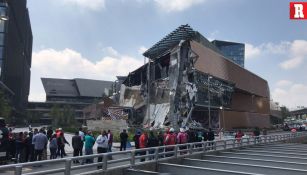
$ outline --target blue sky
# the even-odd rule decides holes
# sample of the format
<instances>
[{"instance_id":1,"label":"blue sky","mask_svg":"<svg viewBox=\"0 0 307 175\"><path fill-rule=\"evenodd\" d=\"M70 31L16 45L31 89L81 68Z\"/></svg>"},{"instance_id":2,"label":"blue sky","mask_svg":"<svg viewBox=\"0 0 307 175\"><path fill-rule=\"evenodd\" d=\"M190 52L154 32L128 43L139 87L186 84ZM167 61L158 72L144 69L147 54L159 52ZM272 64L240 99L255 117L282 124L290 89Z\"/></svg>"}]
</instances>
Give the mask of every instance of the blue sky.
<instances>
[{"instance_id":1,"label":"blue sky","mask_svg":"<svg viewBox=\"0 0 307 175\"><path fill-rule=\"evenodd\" d=\"M77 78L86 78L114 80L116 75L124 75L133 70L144 62L141 53L181 24L188 24L210 40L215 39L228 40L246 43L246 59L245 64L247 69L266 79L269 83L273 100L292 108L298 106L307 106L307 21L295 21L289 20L289 0L260 0L256 1L246 0L216 0L212 1L206 0L28 0L28 5L34 38L30 101L42 101L45 97L44 91L39 77Z\"/></svg>"}]
</instances>

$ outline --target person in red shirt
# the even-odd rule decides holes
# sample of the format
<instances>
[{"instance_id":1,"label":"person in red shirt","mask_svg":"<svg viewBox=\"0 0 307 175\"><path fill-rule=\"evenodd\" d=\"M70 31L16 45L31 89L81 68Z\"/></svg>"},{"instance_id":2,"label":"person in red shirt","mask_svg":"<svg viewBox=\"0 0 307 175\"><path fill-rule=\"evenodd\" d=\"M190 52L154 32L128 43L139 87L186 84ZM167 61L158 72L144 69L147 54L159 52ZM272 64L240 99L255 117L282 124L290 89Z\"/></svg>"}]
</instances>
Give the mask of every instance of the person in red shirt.
<instances>
[{"instance_id":1,"label":"person in red shirt","mask_svg":"<svg viewBox=\"0 0 307 175\"><path fill-rule=\"evenodd\" d=\"M179 144L183 144L187 143L188 139L188 135L187 134L183 128L180 128L180 131L177 136L177 143ZM187 148L187 146L180 146L180 150L188 149ZM181 154L185 154L187 152L181 152Z\"/></svg>"},{"instance_id":2,"label":"person in red shirt","mask_svg":"<svg viewBox=\"0 0 307 175\"><path fill-rule=\"evenodd\" d=\"M169 145L175 145L176 143L176 133L174 133L174 129L172 127L167 134L165 138L164 143L166 146ZM166 147L165 150L165 152L173 151L174 149L174 147ZM168 157L172 156L172 154L167 154L164 156Z\"/></svg>"},{"instance_id":3,"label":"person in red shirt","mask_svg":"<svg viewBox=\"0 0 307 175\"><path fill-rule=\"evenodd\" d=\"M139 148L142 149L147 147L148 137L147 133L148 132L144 131L143 132L139 139ZM146 155L146 151L141 151L140 153L141 157L142 155ZM141 158L141 162L144 162L145 160L145 158Z\"/></svg>"},{"instance_id":4,"label":"person in red shirt","mask_svg":"<svg viewBox=\"0 0 307 175\"><path fill-rule=\"evenodd\" d=\"M166 128L164 133L163 136L163 145L165 145L165 141L167 136L169 133L170 128Z\"/></svg>"},{"instance_id":5,"label":"person in red shirt","mask_svg":"<svg viewBox=\"0 0 307 175\"><path fill-rule=\"evenodd\" d=\"M241 140L244 135L244 133L240 130L236 133L235 137L237 142L240 143L241 143Z\"/></svg>"}]
</instances>

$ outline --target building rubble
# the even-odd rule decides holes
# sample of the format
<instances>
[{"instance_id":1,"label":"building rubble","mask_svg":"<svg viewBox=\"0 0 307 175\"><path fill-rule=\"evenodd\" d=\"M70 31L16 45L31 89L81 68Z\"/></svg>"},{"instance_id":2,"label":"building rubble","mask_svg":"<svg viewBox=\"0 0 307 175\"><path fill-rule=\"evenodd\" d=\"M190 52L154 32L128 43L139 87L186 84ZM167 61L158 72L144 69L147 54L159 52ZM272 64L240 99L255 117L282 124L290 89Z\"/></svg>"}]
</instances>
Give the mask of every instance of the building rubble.
<instances>
[{"instance_id":1,"label":"building rubble","mask_svg":"<svg viewBox=\"0 0 307 175\"><path fill-rule=\"evenodd\" d=\"M181 26L176 33L173 32L162 41L161 46L154 46L143 54L145 57L149 58L149 62L133 72L131 72L121 86L120 106L131 107L136 110L136 124L141 124L145 127L149 127L160 128L166 126L171 126L175 128L186 126L191 127L200 127L206 125L209 121L203 120L197 122L197 111L201 110L206 111L208 110L209 97L212 106L229 106L234 86L230 83L217 78L208 79L210 75L197 70L194 65L199 56L191 49L190 41L195 37L201 36L190 35L191 29L186 26ZM213 126L218 127L218 120L211 120ZM209 42L204 38L195 38L205 43ZM181 34L181 31L185 32L186 37ZM174 42L169 38L173 37ZM217 117L213 112L212 116ZM210 98L208 94L210 92Z\"/></svg>"},{"instance_id":2,"label":"building rubble","mask_svg":"<svg viewBox=\"0 0 307 175\"><path fill-rule=\"evenodd\" d=\"M129 113L127 123L131 126L136 126L144 128L155 128L172 127L177 130L181 127L226 129L256 127L262 128L270 126L270 100L269 89L267 81L240 66L244 64L244 44L231 42L218 41L214 42L210 42L198 32L193 30L189 25L182 25L161 40L146 51L143 55L147 59L147 63L130 73L125 77L117 76L118 80L116 86L113 97L116 106L120 107ZM232 60L226 57L235 55ZM232 53L223 53L221 49ZM235 62L240 57L240 62ZM218 42L218 46L213 44Z\"/></svg>"}]
</instances>

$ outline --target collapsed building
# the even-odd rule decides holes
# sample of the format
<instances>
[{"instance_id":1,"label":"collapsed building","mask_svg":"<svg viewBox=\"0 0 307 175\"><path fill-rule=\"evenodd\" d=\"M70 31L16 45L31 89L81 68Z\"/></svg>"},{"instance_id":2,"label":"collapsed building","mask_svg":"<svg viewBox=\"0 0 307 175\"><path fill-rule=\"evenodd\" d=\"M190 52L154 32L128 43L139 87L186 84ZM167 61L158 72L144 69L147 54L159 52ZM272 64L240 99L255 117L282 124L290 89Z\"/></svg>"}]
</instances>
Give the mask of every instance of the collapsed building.
<instances>
[{"instance_id":1,"label":"collapsed building","mask_svg":"<svg viewBox=\"0 0 307 175\"><path fill-rule=\"evenodd\" d=\"M135 110L133 118L130 122L147 127L153 127L158 128L166 126L177 128L184 126L192 127L215 128L222 128L229 129L234 128L265 127L269 127L270 123L269 87L267 81L240 66L226 57L214 44L209 41L198 32L193 30L189 25L182 25L154 45L143 54L148 59L148 63L130 73L121 86L119 106L130 107Z\"/></svg>"}]
</instances>

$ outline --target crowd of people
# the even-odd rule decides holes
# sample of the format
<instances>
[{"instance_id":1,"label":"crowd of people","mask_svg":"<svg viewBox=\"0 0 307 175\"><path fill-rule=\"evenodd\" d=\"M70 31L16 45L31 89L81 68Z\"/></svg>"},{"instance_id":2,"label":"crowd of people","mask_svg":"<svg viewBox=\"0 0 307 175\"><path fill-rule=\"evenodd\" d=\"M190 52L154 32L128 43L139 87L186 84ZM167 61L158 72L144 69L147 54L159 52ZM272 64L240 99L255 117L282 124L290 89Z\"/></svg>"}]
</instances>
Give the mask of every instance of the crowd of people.
<instances>
[{"instance_id":1,"label":"crowd of people","mask_svg":"<svg viewBox=\"0 0 307 175\"><path fill-rule=\"evenodd\" d=\"M49 146L49 152L50 154L49 159L63 158L68 155L65 151L65 145L72 146L73 150L73 156L83 156L83 149L85 155L89 155L93 154L93 147L96 142L97 146L97 153L104 153L112 151L113 135L110 130L106 131L102 131L99 136L95 138L91 131L84 132L82 128L75 132L75 135L72 137L71 144L67 141L64 135L64 131L60 128L53 130L50 126L50 128L33 129L29 126L29 131L14 133L12 129L8 129L7 136L7 144L6 150L7 160L13 160L17 163L29 162L34 161L47 160L47 150ZM72 163L92 163L94 159L88 159L81 161L76 160ZM102 162L102 157L97 160Z\"/></svg>"},{"instance_id":2,"label":"crowd of people","mask_svg":"<svg viewBox=\"0 0 307 175\"><path fill-rule=\"evenodd\" d=\"M7 157L7 159L11 159L15 161L16 163L47 159L45 158L47 155L45 148L47 145L48 141L45 130L42 127L40 130L36 129L28 131L16 133L12 133L12 129L9 129L8 136L6 153Z\"/></svg>"},{"instance_id":3,"label":"crowd of people","mask_svg":"<svg viewBox=\"0 0 307 175\"><path fill-rule=\"evenodd\" d=\"M65 139L64 132L61 128L54 130L51 127L47 129L46 128L36 129L29 128L29 131L24 132L14 133L10 130L8 132L9 146L6 154L18 163L23 162L44 160L48 159L47 154L47 150L49 146L50 159L62 158L66 156L65 147L66 145L70 146L70 143ZM188 128L180 128L178 132L175 132L174 128L167 128L163 131L146 130L136 129L132 139L135 145L135 149L140 149L137 151L137 155L146 155L147 151L141 149L161 146L167 146L171 145L207 141L209 141L209 147L211 145L210 141L214 141L215 137L214 133L211 129L207 130L191 130ZM71 145L73 149L73 156L91 155L95 153L93 148L96 143L97 147L97 153L103 153L112 152L113 142L113 135L111 131L102 130L96 138L90 130L85 132L81 127L79 130L75 132L71 140ZM124 129L119 135L120 143L120 151L125 151L127 148L127 144L130 143L128 131ZM88 158L84 160L78 160L74 159L73 163L78 163L85 164L94 162L93 158ZM235 135L236 142L240 142L244 134L240 129ZM167 147L158 151L170 152L174 150L174 147ZM260 130L256 128L253 133L254 136L260 136ZM178 148L181 150L181 154L185 153L183 149L187 149L186 145L182 145ZM148 154L154 154L155 149L149 149ZM98 157L98 162L102 162L102 157ZM165 153L165 157L173 155L169 154ZM145 157L140 160L145 162ZM153 159L152 155L149 159ZM112 159L112 156L107 158ZM99 165L98 168L102 168Z\"/></svg>"},{"instance_id":4,"label":"crowd of people","mask_svg":"<svg viewBox=\"0 0 307 175\"><path fill-rule=\"evenodd\" d=\"M175 132L174 128L167 128L164 132L160 131L156 132L152 130L146 131L148 130L143 130L137 129L134 136L133 135L133 140L135 144L135 149L141 149L160 146L164 146L189 143L205 141L213 141L215 138L214 133L210 128L209 131L201 130L190 130L187 128L180 128L179 132ZM124 131L120 133L120 150L126 150L128 135L126 130L122 130ZM138 155L145 155L147 151L138 151ZM170 148L165 148L165 152L168 152L173 150L173 148L169 147ZM154 150L149 150L149 154L153 154ZM183 146L181 146L180 149L187 149ZM143 159L142 157L141 161L145 161L144 157ZM169 155L165 154L167 155L165 156L171 156Z\"/></svg>"},{"instance_id":5,"label":"crowd of people","mask_svg":"<svg viewBox=\"0 0 307 175\"><path fill-rule=\"evenodd\" d=\"M67 154L65 152L63 143L68 144L67 140L65 139L64 134L60 127L54 134L50 127L47 131L45 127L38 130L37 128L33 129L29 126L29 131L15 133L9 128L8 138L7 157L8 159L12 159L17 163L32 161L47 160L47 146L49 141L51 143L49 144L50 150L50 159L53 159L60 155L62 157Z\"/></svg>"}]
</instances>

